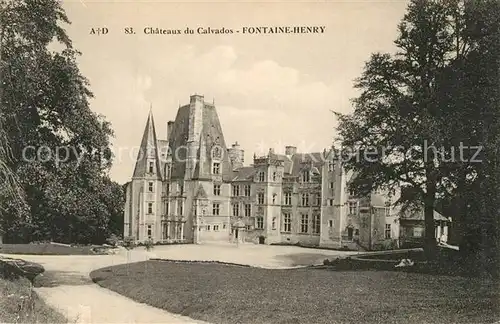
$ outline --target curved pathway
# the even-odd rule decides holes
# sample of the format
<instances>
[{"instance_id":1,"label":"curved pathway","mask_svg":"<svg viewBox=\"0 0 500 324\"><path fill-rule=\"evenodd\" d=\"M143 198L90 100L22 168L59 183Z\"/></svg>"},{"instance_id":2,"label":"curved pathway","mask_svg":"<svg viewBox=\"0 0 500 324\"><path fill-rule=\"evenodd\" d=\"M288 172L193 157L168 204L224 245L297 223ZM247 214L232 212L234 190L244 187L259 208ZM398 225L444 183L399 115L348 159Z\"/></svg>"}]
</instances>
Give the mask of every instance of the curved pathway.
<instances>
[{"instance_id":1,"label":"curved pathway","mask_svg":"<svg viewBox=\"0 0 500 324\"><path fill-rule=\"evenodd\" d=\"M123 249L115 255L91 256L52 256L30 255L5 255L5 256L24 259L42 264L46 270L44 274L35 280L35 289L47 304L58 310L67 317L69 323L195 323L204 323L140 303L101 287L91 281L89 275L91 271L108 266L143 261L153 258L161 258L179 260L217 261L244 264L260 267L271 268L287 268L321 263L325 258L346 255L350 253L345 252L278 246L239 245L220 244L222 245L184 245L156 246L152 252L146 252L142 247L128 252Z\"/></svg>"}]
</instances>

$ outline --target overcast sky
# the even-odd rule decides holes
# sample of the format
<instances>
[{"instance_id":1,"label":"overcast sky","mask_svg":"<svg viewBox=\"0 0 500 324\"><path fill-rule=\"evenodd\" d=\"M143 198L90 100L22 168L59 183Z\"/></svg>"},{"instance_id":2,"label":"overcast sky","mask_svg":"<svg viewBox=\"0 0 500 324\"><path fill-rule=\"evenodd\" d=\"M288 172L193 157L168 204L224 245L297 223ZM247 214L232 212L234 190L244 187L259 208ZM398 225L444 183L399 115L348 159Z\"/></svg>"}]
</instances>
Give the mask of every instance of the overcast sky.
<instances>
[{"instance_id":1,"label":"overcast sky","mask_svg":"<svg viewBox=\"0 0 500 324\"><path fill-rule=\"evenodd\" d=\"M66 29L75 47L83 53L79 61L81 72L89 79L95 98L91 103L92 110L107 117L115 131L114 148L117 155L111 174L112 178L121 183L128 181L132 175L135 156L129 157L131 150L139 145L149 109L152 103L158 138L166 138L166 122L174 119L179 105L187 104L192 93L204 94L206 101L215 102L227 145L238 141L245 151L245 163L250 165L253 153L264 154L271 146L278 152L283 151L285 145L296 145L299 151L320 151L332 144L335 122L331 110L351 112L349 100L354 97L353 80L361 74L364 63L374 51L393 51L398 24L405 12L406 1L355 1L250 3L246 2L220 3L190 3L151 1L136 2L72 0L63 3L71 23ZM148 27L170 29L181 29L203 27L240 29L245 26L327 26L324 34L278 35L143 35L143 28ZM103 36L90 35L90 28L107 27L110 33ZM125 36L124 27L133 27L138 34Z\"/></svg>"}]
</instances>

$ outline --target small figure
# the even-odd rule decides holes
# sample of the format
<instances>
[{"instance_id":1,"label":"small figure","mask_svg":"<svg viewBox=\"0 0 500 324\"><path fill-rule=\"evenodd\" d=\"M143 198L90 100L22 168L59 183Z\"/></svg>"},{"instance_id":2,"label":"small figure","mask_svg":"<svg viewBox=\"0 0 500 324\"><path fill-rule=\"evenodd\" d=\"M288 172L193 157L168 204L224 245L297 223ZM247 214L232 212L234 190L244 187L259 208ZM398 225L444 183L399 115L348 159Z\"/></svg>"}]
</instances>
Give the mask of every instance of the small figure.
<instances>
[{"instance_id":1,"label":"small figure","mask_svg":"<svg viewBox=\"0 0 500 324\"><path fill-rule=\"evenodd\" d=\"M413 266L415 262L410 259L402 259L399 264L398 264L394 267L406 267Z\"/></svg>"}]
</instances>

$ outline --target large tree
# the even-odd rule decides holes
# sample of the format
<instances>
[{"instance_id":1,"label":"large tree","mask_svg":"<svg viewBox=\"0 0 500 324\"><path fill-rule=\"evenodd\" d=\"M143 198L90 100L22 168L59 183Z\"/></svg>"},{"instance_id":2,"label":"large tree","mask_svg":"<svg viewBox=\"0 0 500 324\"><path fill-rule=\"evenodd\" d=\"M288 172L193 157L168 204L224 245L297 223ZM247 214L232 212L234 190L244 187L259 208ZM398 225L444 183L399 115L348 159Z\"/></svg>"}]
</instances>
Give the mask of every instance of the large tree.
<instances>
[{"instance_id":1,"label":"large tree","mask_svg":"<svg viewBox=\"0 0 500 324\"><path fill-rule=\"evenodd\" d=\"M433 257L436 245L433 215L438 200L462 193L474 183L482 164L471 162L475 149L464 148L484 145L484 132L479 130L487 119L485 114L474 116L480 106L481 93L475 91L485 85L472 77L479 72L473 58L486 49L479 44L485 41L485 36L477 33L479 20L489 26L488 31L494 34L493 19L483 19L484 7L494 11L489 16L498 15L498 4L494 1L463 2L458 0L448 1L434 1L412 0L399 27L399 35L395 43L398 49L394 55L377 53L372 55L356 85L361 94L354 101L354 112L348 115L338 114L340 122L338 129L344 146L358 153L344 164L358 174L351 186L362 195L380 187L385 187L394 190L402 188L399 202L407 206L418 204L424 208L425 226L425 248L429 257ZM467 82L453 77L459 74L468 76ZM498 76L498 64L496 71L489 74L491 80ZM490 57L490 69L499 61L492 62ZM495 95L490 86L490 95ZM489 123L491 128L499 126ZM475 94L466 97L465 93ZM492 109L499 109L492 104Z\"/></svg>"},{"instance_id":2,"label":"large tree","mask_svg":"<svg viewBox=\"0 0 500 324\"><path fill-rule=\"evenodd\" d=\"M113 199L103 194L112 191L118 200L122 196L114 191L115 185L106 176L112 161L110 142L112 131L108 122L90 109L89 101L92 96L87 81L80 73L76 60L80 53L74 49L70 40L62 27L69 22L59 0L20 0L1 3L0 42L2 88L0 94L1 105L0 126L8 141L12 159L6 161L10 171L19 181L30 210L28 218L18 218L9 208L1 215L4 229L9 229L7 236L13 240L54 240L86 242L106 240L110 218L109 210L115 209ZM49 48L61 48L56 51Z\"/></svg>"}]
</instances>

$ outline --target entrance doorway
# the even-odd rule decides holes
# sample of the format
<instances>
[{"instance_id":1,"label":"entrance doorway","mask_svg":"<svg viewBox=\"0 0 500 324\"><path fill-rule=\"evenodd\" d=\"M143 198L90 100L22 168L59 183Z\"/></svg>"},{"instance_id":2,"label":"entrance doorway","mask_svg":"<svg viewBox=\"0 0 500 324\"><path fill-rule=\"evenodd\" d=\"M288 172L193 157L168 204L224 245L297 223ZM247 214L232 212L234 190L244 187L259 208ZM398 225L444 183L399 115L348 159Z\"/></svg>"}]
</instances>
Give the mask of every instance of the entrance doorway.
<instances>
[{"instance_id":1,"label":"entrance doorway","mask_svg":"<svg viewBox=\"0 0 500 324\"><path fill-rule=\"evenodd\" d=\"M352 227L348 227L348 240L353 240L353 229Z\"/></svg>"},{"instance_id":2,"label":"entrance doorway","mask_svg":"<svg viewBox=\"0 0 500 324\"><path fill-rule=\"evenodd\" d=\"M239 231L238 229L235 229L235 239L238 239Z\"/></svg>"},{"instance_id":3,"label":"entrance doorway","mask_svg":"<svg viewBox=\"0 0 500 324\"><path fill-rule=\"evenodd\" d=\"M259 244L265 244L265 237L263 236L259 236Z\"/></svg>"}]
</instances>

